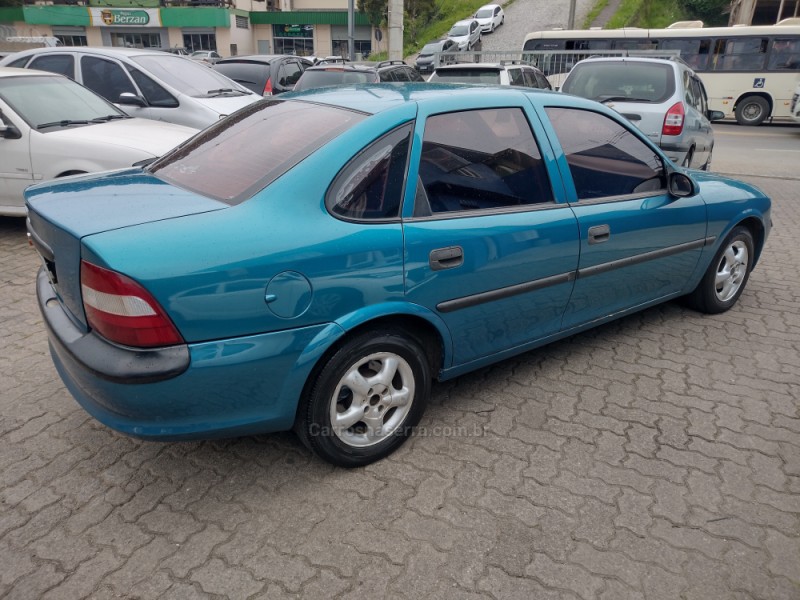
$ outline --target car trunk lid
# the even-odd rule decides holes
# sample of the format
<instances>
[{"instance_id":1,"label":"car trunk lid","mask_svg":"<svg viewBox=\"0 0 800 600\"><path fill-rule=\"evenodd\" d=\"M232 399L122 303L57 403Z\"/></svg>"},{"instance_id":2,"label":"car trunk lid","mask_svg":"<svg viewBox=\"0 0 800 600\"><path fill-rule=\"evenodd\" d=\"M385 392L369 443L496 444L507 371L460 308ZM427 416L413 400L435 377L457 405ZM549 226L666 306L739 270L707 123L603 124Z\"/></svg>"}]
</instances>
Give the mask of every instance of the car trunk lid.
<instances>
[{"instance_id":1,"label":"car trunk lid","mask_svg":"<svg viewBox=\"0 0 800 600\"><path fill-rule=\"evenodd\" d=\"M52 284L61 302L75 322L85 327L86 322L81 297L80 284L81 240L87 236L106 231L134 226L144 223L179 217L227 208L226 204L167 184L138 168L101 175L87 175L35 186L26 191L30 240L42 258Z\"/></svg>"}]
</instances>

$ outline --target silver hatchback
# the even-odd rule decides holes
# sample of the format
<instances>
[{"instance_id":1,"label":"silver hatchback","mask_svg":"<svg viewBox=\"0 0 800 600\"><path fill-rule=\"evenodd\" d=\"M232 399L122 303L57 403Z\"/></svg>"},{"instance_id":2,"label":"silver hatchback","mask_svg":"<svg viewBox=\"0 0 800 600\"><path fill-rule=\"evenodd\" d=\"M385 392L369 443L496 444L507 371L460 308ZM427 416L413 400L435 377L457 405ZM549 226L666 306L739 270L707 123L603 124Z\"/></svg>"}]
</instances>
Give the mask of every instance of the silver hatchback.
<instances>
[{"instance_id":1,"label":"silver hatchback","mask_svg":"<svg viewBox=\"0 0 800 600\"><path fill-rule=\"evenodd\" d=\"M574 66L561 87L563 92L595 100L612 108L627 118L664 151L675 163L692 168L709 169L714 145L714 137L711 121L722 119L725 113L708 110L707 96L702 82L690 67L676 58L607 57L585 59Z\"/></svg>"}]
</instances>

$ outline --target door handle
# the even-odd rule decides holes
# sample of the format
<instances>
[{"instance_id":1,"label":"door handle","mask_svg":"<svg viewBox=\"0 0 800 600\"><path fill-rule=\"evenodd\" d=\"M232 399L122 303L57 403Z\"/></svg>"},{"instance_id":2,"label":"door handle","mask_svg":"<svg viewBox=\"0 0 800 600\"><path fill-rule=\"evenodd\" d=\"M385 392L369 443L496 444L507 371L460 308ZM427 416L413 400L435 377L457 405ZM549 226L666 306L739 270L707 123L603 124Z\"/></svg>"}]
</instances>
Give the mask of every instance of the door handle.
<instances>
[{"instance_id":1,"label":"door handle","mask_svg":"<svg viewBox=\"0 0 800 600\"><path fill-rule=\"evenodd\" d=\"M463 264L463 249L457 245L449 247L432 250L429 255L429 262L431 269L435 271L459 267Z\"/></svg>"},{"instance_id":2,"label":"door handle","mask_svg":"<svg viewBox=\"0 0 800 600\"><path fill-rule=\"evenodd\" d=\"M605 242L610 239L610 226L607 224L589 227L588 232L588 243L591 245Z\"/></svg>"}]
</instances>

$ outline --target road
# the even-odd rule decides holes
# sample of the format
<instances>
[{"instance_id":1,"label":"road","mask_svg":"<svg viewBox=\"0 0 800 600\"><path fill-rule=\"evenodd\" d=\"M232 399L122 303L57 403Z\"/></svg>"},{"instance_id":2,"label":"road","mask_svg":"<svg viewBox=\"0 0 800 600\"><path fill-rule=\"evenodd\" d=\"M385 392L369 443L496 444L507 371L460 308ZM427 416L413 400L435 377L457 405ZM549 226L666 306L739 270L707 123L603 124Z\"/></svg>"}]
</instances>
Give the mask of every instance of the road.
<instances>
[{"instance_id":1,"label":"road","mask_svg":"<svg viewBox=\"0 0 800 600\"><path fill-rule=\"evenodd\" d=\"M730 174L749 174L765 176L788 177L800 178L800 125L778 124L763 125L759 127L742 127L732 122L714 123L715 146L712 170Z\"/></svg>"},{"instance_id":2,"label":"road","mask_svg":"<svg viewBox=\"0 0 800 600\"><path fill-rule=\"evenodd\" d=\"M419 434L390 458L360 470L338 470L314 458L291 434L191 443L147 443L119 435L93 421L66 392L50 361L44 327L36 306L33 281L40 262L27 244L22 220L0 218L0 598L67 600L119 598L323 598L539 599L796 600L800 595L800 247L798 181L760 176L770 164L780 177L797 177L795 128L746 129L720 124L715 168L742 173L774 198L774 228L762 258L736 308L722 315L702 316L673 301L435 387Z\"/></svg>"}]
</instances>

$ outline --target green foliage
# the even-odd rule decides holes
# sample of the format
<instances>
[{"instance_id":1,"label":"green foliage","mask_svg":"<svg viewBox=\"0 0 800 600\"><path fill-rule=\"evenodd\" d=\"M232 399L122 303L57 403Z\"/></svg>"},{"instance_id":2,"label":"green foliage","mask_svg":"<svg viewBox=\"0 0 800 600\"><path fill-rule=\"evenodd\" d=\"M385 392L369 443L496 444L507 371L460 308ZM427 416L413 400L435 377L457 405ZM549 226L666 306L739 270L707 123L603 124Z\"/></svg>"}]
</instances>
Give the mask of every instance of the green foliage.
<instances>
[{"instance_id":1,"label":"green foliage","mask_svg":"<svg viewBox=\"0 0 800 600\"><path fill-rule=\"evenodd\" d=\"M723 26L727 25L731 1L725 0L680 0L687 14L691 15L691 19L698 19L703 20L706 26Z\"/></svg>"},{"instance_id":2,"label":"green foliage","mask_svg":"<svg viewBox=\"0 0 800 600\"><path fill-rule=\"evenodd\" d=\"M588 29L606 6L608 5L608 0L598 0L594 5L584 21L583 26L584 29Z\"/></svg>"},{"instance_id":3,"label":"green foliage","mask_svg":"<svg viewBox=\"0 0 800 600\"><path fill-rule=\"evenodd\" d=\"M418 45L420 41L418 37L428 23L437 18L438 14L438 7L435 0L404 0L404 44Z\"/></svg>"},{"instance_id":4,"label":"green foliage","mask_svg":"<svg viewBox=\"0 0 800 600\"><path fill-rule=\"evenodd\" d=\"M387 4L386 0L358 0L356 6L358 11L366 14L370 24L374 27L380 27L386 23L387 15Z\"/></svg>"}]
</instances>

